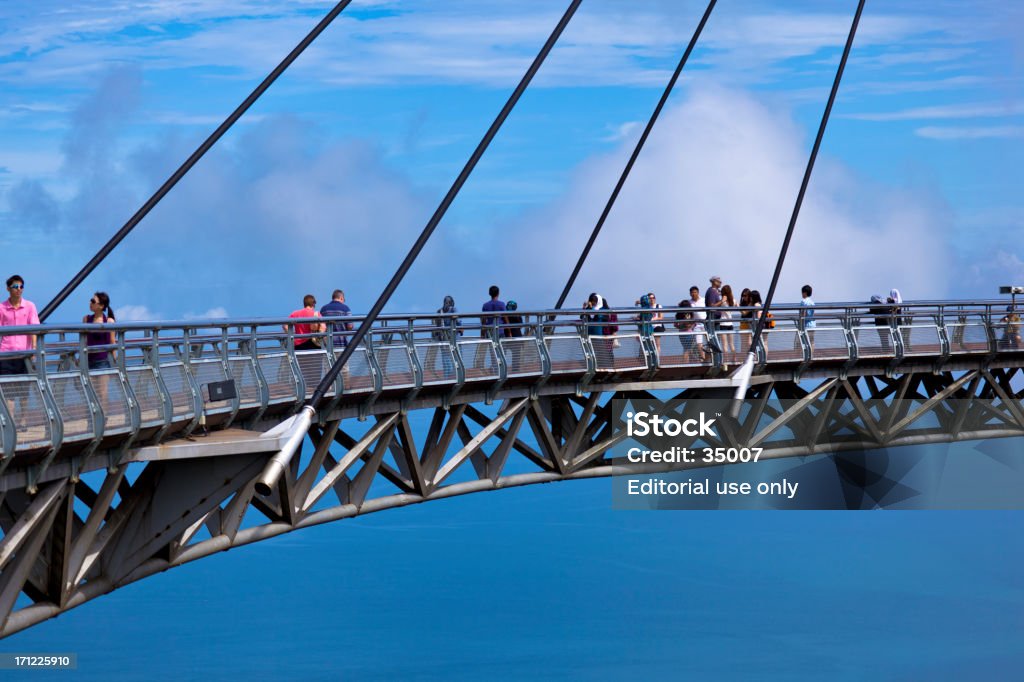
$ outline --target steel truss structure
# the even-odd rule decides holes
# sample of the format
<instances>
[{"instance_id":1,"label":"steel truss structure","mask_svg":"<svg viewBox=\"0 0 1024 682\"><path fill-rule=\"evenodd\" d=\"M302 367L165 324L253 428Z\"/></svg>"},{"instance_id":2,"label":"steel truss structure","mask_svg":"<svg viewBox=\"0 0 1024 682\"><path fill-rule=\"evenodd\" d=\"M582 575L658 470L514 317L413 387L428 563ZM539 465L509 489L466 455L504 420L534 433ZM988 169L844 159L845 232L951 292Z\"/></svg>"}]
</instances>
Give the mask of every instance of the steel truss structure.
<instances>
[{"instance_id":1,"label":"steel truss structure","mask_svg":"<svg viewBox=\"0 0 1024 682\"><path fill-rule=\"evenodd\" d=\"M382 411L366 422L343 417L315 425L309 432L312 448L296 459L271 495L257 495L253 484L275 448L259 452L120 464L105 472L97 486L67 478L43 484L35 495L11 489L0 498L0 618L4 637L127 584L211 554L314 525L381 510L463 494L559 480L607 476L633 470L613 449L627 437L619 425L626 401L637 408L663 402L651 392L662 386L647 383L595 386L587 393L508 398L490 407L468 402L434 409L427 430L417 434L406 411ZM915 444L1024 435L1024 369L983 368L944 373L920 372L893 376L823 377L811 388L780 377L758 376L739 419L722 430L721 444L765 447L764 457L784 457ZM696 385L675 394L679 401L719 399L729 390ZM646 469L664 471L680 466Z\"/></svg>"}]
</instances>

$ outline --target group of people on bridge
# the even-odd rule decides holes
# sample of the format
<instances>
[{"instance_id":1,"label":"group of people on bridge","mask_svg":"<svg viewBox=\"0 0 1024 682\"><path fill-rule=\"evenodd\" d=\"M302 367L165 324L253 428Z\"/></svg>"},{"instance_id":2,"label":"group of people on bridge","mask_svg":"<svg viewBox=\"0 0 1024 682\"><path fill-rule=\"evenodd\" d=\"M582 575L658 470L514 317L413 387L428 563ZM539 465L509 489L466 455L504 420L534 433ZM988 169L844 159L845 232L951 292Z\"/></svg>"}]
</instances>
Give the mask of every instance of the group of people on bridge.
<instances>
[{"instance_id":1,"label":"group of people on bridge","mask_svg":"<svg viewBox=\"0 0 1024 682\"><path fill-rule=\"evenodd\" d=\"M732 285L723 283L721 276L713 275L703 296L697 285L689 287L688 297L677 302L673 326L683 332L691 332L687 346L697 356L707 356L711 349L701 340L710 320L720 334L721 351L728 353L738 352L734 330L750 330L762 316L763 298L757 289L744 288L736 299ZM321 334L327 332L328 322L314 321L329 317L346 317L352 314L342 289L334 289L329 302L317 310L316 296L304 295L302 307L292 312L288 317L304 321L292 323L296 350L312 350L322 347ZM525 332L516 300L501 301L499 286L491 285L481 309L481 335L489 336L496 332L504 338L522 337ZM9 298L0 304L0 326L40 324L36 306L24 296L25 280L16 273L5 280ZM588 333L591 337L613 337L618 333L620 321L607 298L594 291L581 305ZM886 297L877 294L870 297L869 308L884 348L889 342L888 335L880 329L910 323L903 315L903 297L898 289L893 288ZM648 291L633 302L639 310L631 319L643 336L652 338L660 352L659 333L665 332L668 321L654 291ZM30 368L25 358L7 355L34 351L36 340L31 334L0 334L0 375L27 374ZM463 334L454 298L448 294L437 312L440 316L434 320L434 339L443 342L449 333ZM87 324L102 324L116 321L108 293L97 291L89 299L89 312L81 321ZM1023 348L1019 313L1012 304L1000 322L1005 325L1000 347L1014 350ZM800 317L804 329L811 335L816 326L812 285L806 284L801 288ZM87 353L89 369L109 369L115 359L113 350L102 348ZM353 329L351 321L329 321L336 348L344 346ZM116 342L113 331L87 332L87 346L108 347ZM776 323L769 312L763 328L772 330Z\"/></svg>"}]
</instances>

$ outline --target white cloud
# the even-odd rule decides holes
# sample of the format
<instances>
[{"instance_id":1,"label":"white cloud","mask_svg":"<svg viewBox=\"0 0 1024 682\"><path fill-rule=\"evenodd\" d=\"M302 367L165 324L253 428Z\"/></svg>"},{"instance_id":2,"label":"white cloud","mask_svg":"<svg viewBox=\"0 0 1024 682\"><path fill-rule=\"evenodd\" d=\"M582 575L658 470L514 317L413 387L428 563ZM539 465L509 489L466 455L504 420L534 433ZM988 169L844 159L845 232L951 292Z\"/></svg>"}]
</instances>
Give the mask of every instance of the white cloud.
<instances>
[{"instance_id":1,"label":"white cloud","mask_svg":"<svg viewBox=\"0 0 1024 682\"><path fill-rule=\"evenodd\" d=\"M1002 103L963 103L912 108L896 111L873 113L855 113L842 115L845 118L868 121L894 121L936 119L956 119L1015 116L1024 113L1024 102L1004 102Z\"/></svg>"},{"instance_id":2,"label":"white cloud","mask_svg":"<svg viewBox=\"0 0 1024 682\"><path fill-rule=\"evenodd\" d=\"M162 314L154 312L146 305L132 304L115 307L115 314L119 322L130 322L151 321L165 319Z\"/></svg>"},{"instance_id":3,"label":"white cloud","mask_svg":"<svg viewBox=\"0 0 1024 682\"><path fill-rule=\"evenodd\" d=\"M617 142L623 140L634 138L634 133L639 134L638 132L641 128L642 122L638 121L630 121L621 124L613 129L603 140Z\"/></svg>"},{"instance_id":4,"label":"white cloud","mask_svg":"<svg viewBox=\"0 0 1024 682\"><path fill-rule=\"evenodd\" d=\"M202 320L228 318L229 316L227 309L222 306L217 306L200 313L187 312L182 316L186 320Z\"/></svg>"},{"instance_id":5,"label":"white cloud","mask_svg":"<svg viewBox=\"0 0 1024 682\"><path fill-rule=\"evenodd\" d=\"M75 81L114 62L132 62L151 70L216 65L234 77L262 77L316 22L309 10L326 8L325 3L302 0L262 0L114 3L85 0L75 3L37 2L18 12L18 3L0 4L0 20L10 28L0 35L0 55L31 56L33 82ZM518 79L535 51L554 26L563 7L548 0L527 0L515 4L477 0L449 0L421 5L398 2L377 3L394 11L368 17L360 14L368 2L354 3L291 70L301 72L301 80L339 85L415 81L475 83L501 87ZM704 2L620 2L599 0L583 5L539 78L540 84L662 84L703 11ZM784 11L768 3L721 4L710 20L695 61L731 66L724 78L760 80L792 58L841 49L853 12L821 11L820 3L789 3ZM873 56L861 68L888 68L891 63L953 63L966 55L961 43L982 40L999 26L998 16L1010 11L991 5L964 11L949 6L941 13L900 5L901 13L883 8L866 12L858 36L858 49L894 45L899 51ZM27 66L18 58L0 67L0 79L24 78ZM162 30L171 22L189 26L188 32Z\"/></svg>"},{"instance_id":6,"label":"white cloud","mask_svg":"<svg viewBox=\"0 0 1024 682\"><path fill-rule=\"evenodd\" d=\"M987 292L989 298L994 298L999 286L1019 286L1024 285L1024 263L1019 254L1000 249L994 249L984 257L967 268L967 280L970 284L978 287Z\"/></svg>"},{"instance_id":7,"label":"white cloud","mask_svg":"<svg viewBox=\"0 0 1024 682\"><path fill-rule=\"evenodd\" d=\"M916 129L914 134L923 138L938 140L965 140L1007 138L1024 138L1024 126L998 126L976 127L952 127L930 126Z\"/></svg>"},{"instance_id":8,"label":"white cloud","mask_svg":"<svg viewBox=\"0 0 1024 682\"><path fill-rule=\"evenodd\" d=\"M630 177L568 302L579 303L588 291L597 290L619 305L629 305L642 291L655 290L665 302L681 300L691 283L705 288L710 274L720 274L737 290L747 286L766 292L807 159L809 144L789 115L743 92L701 88L680 105L666 110ZM897 286L909 297L936 298L946 294L950 253L944 235L949 226L940 209L918 195L879 187L825 156L818 160L781 279L777 301L797 301L801 284L812 283L818 301L866 301L872 294ZM507 295L532 308L552 305L606 200L633 144L629 141L613 154L592 158L581 167L566 195L547 209L505 229L482 266L467 264L483 287L493 279L503 284Z\"/></svg>"}]
</instances>

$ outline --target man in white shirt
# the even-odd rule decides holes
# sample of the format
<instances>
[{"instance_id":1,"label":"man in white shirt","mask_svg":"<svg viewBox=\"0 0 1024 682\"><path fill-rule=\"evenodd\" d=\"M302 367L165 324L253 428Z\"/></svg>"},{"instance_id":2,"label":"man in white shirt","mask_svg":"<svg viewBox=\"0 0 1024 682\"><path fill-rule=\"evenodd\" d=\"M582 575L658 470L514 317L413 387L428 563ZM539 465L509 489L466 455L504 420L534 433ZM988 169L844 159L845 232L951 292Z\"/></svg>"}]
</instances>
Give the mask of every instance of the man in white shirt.
<instances>
[{"instance_id":1,"label":"man in white shirt","mask_svg":"<svg viewBox=\"0 0 1024 682\"><path fill-rule=\"evenodd\" d=\"M691 306L695 308L703 308L705 305L705 299L700 296L700 289L696 286L692 286L689 291ZM695 320L701 321L706 320L707 316L706 311L700 310L692 313ZM694 327L694 331L704 331L704 326L703 322L697 322Z\"/></svg>"}]
</instances>

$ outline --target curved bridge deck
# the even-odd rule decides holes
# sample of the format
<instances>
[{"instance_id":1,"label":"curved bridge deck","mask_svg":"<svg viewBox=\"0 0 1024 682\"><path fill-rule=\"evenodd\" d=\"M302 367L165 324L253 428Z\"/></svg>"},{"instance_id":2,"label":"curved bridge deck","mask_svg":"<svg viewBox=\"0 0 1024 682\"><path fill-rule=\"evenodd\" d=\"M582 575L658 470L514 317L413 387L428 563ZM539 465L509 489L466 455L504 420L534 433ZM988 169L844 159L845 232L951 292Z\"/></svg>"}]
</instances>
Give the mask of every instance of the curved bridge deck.
<instances>
[{"instance_id":1,"label":"curved bridge deck","mask_svg":"<svg viewBox=\"0 0 1024 682\"><path fill-rule=\"evenodd\" d=\"M2 335L32 333L39 341L36 352L3 356L25 360L32 373L0 377L0 470L23 473L14 480L5 475L1 487L28 485L129 458L146 458L168 450L144 447L183 439L195 431L232 429L221 438L244 448L247 435L236 429L264 431L297 410L323 377L345 341L347 323L359 323L360 317L349 317L326 332L295 336L295 319L108 325L117 342L108 347L87 346L85 332L97 330L95 324L0 329ZM619 310L616 326L572 312L524 312L512 323L481 326L479 315L383 317L354 353L320 410L329 419L366 416L401 408L431 407L512 397L578 393L601 385L643 388L729 385L728 369L742 362L750 349L751 331L743 321L708 320L695 329L693 320L675 320L676 309L665 309L665 320L643 325L637 309ZM812 329L797 308L780 308L757 350L754 382L827 376L888 375L930 367L935 371L986 366L1020 367L1024 362L1018 322L1008 318L1001 303L944 302L904 306L897 316L859 305L818 305ZM116 360L110 369L87 369L90 354L112 351ZM106 453L104 463L86 462L96 453ZM319 347L296 351L313 338Z\"/></svg>"}]
</instances>

